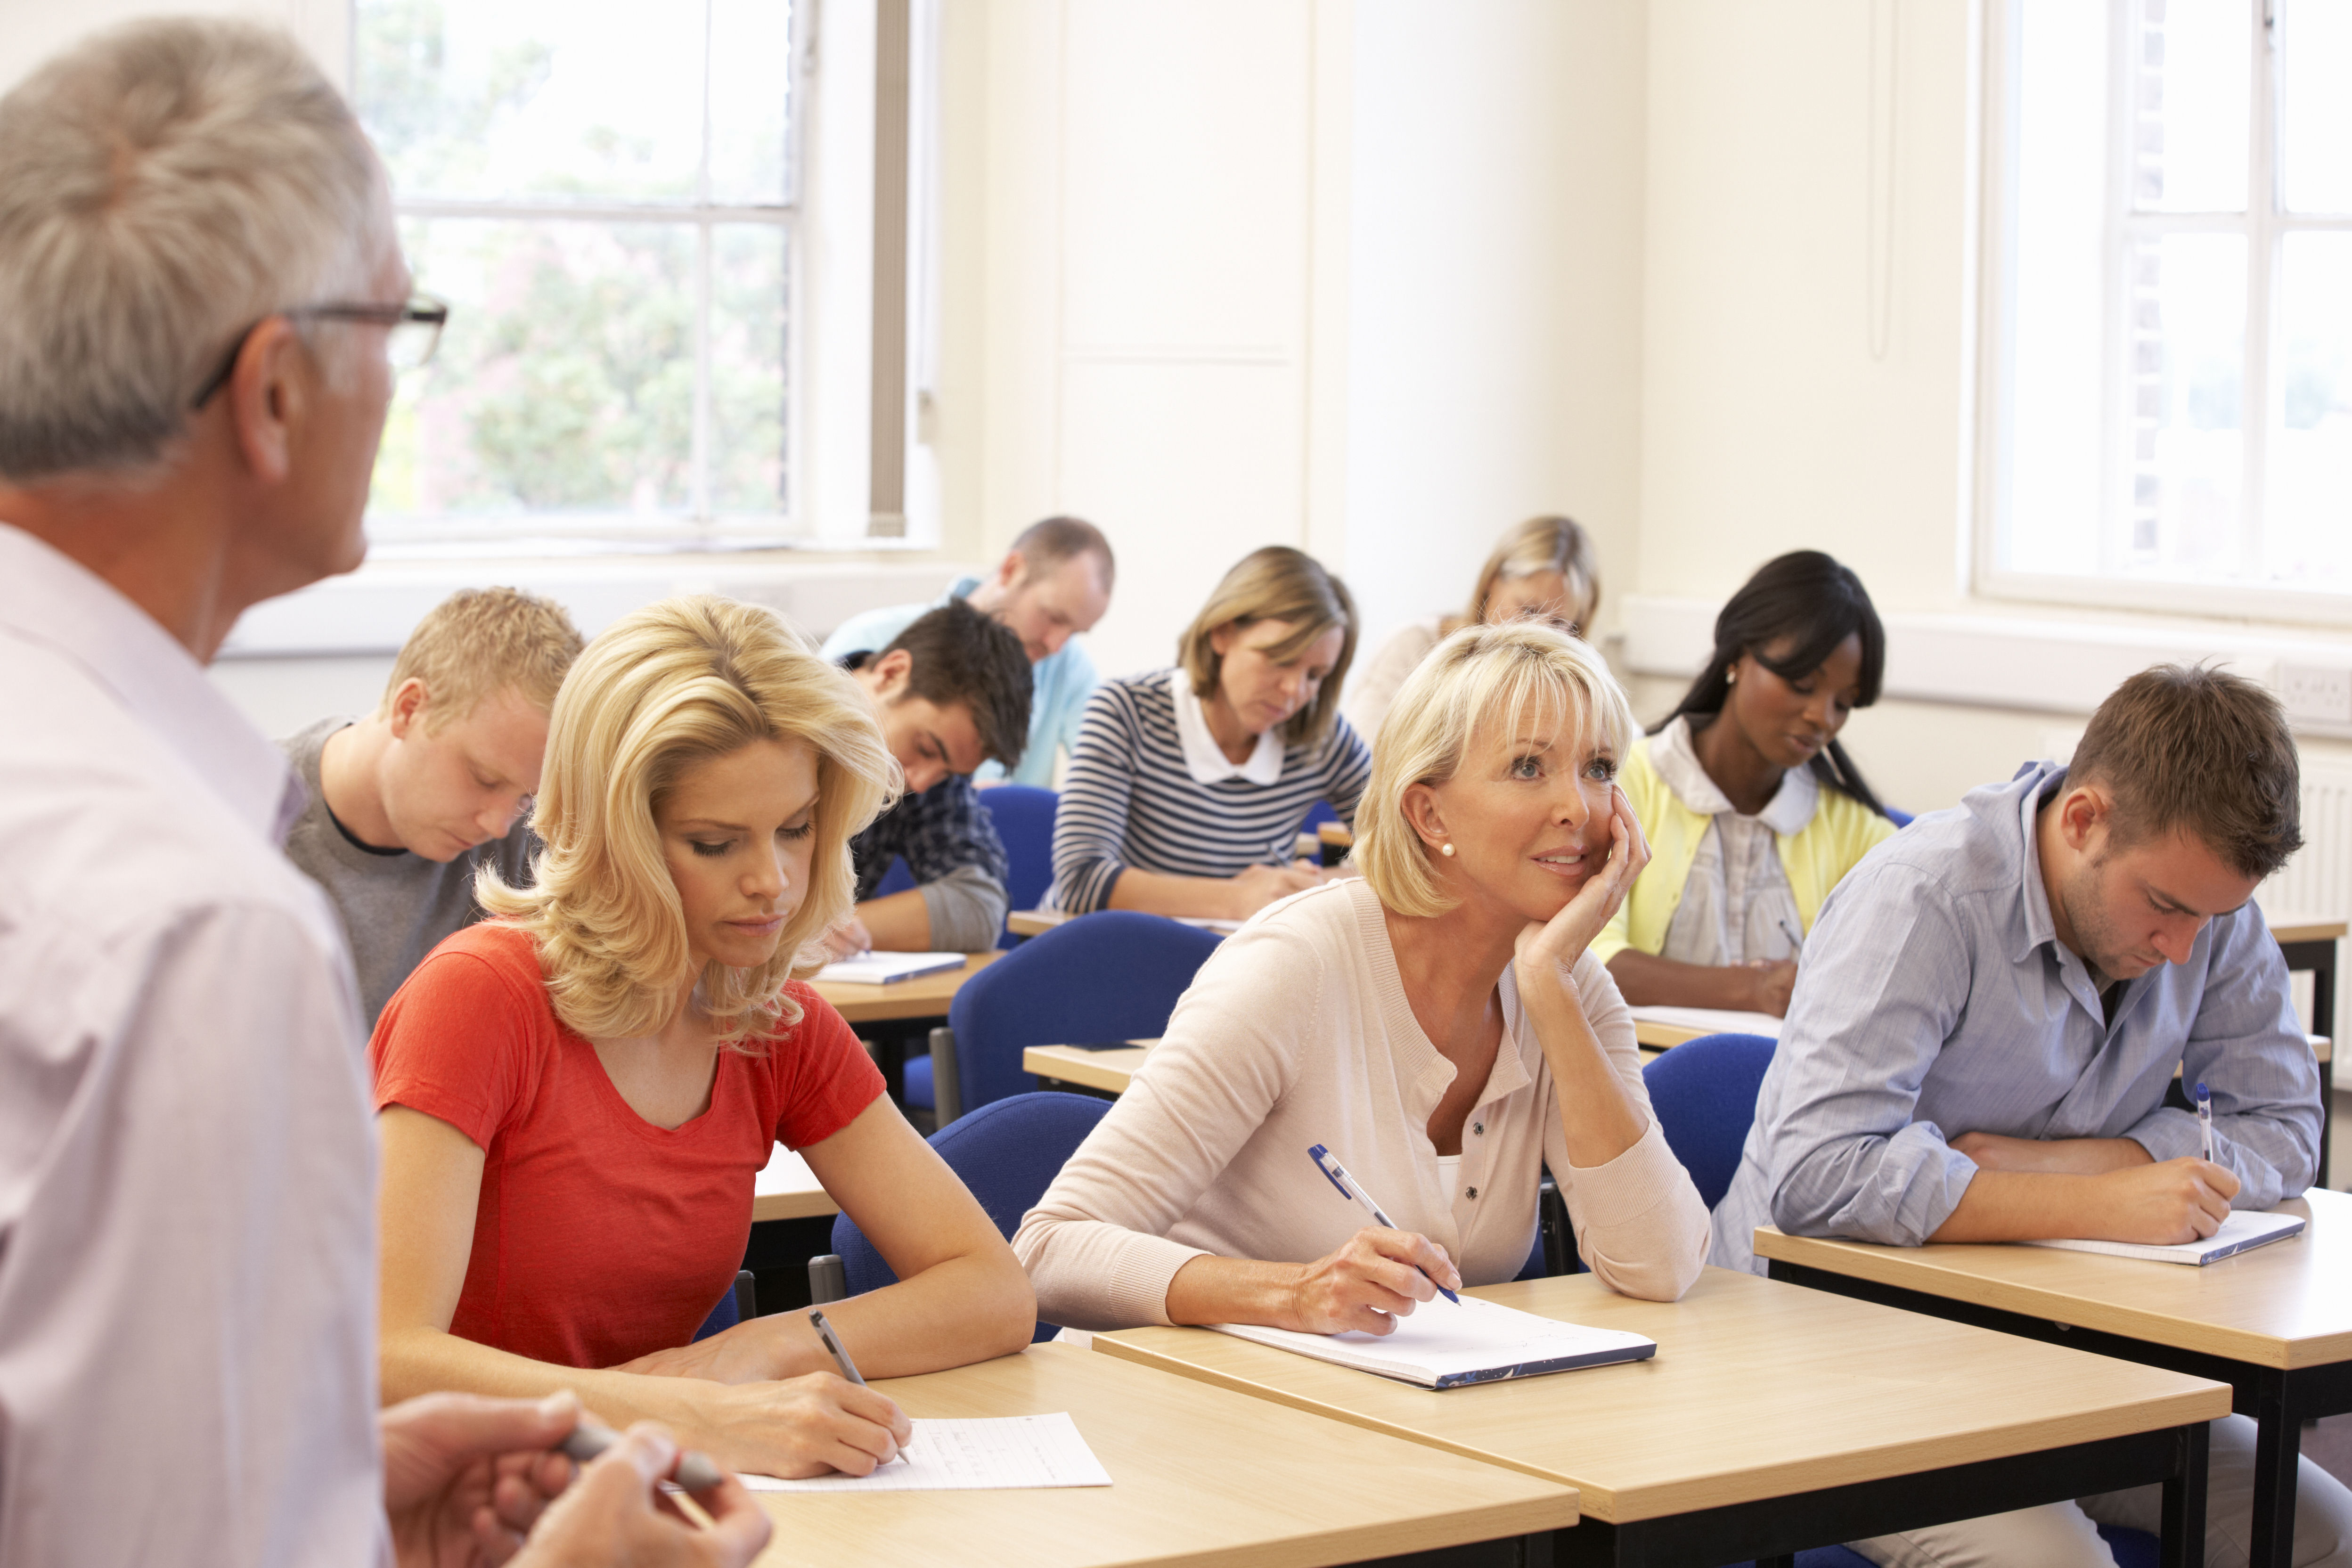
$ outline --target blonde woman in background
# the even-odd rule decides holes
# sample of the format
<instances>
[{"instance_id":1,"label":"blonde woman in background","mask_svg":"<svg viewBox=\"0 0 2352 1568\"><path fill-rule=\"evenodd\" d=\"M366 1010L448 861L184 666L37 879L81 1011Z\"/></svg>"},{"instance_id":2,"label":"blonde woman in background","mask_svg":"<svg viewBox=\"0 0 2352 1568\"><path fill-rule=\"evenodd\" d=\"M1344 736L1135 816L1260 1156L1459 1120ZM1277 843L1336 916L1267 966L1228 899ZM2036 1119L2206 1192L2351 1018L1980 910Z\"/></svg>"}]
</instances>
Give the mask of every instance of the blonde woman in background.
<instances>
[{"instance_id":1,"label":"blonde woman in background","mask_svg":"<svg viewBox=\"0 0 2352 1568\"><path fill-rule=\"evenodd\" d=\"M910 1427L891 1400L845 1382L803 1315L759 1317L696 1344L688 1342L739 1269L749 1233L754 1179L778 1142L798 1149L833 1197L874 1241L902 1283L828 1309L856 1364L883 1378L954 1366L1018 1350L1034 1322L1027 1282L992 1221L885 1097L883 1081L837 1013L790 973L804 949L851 908L850 838L891 799L898 775L867 700L771 612L712 596L658 604L619 621L581 655L558 694L533 826L545 843L531 888L514 889L486 867L478 891L495 918L446 939L385 1006L371 1045L383 1144L381 1358L385 1398L439 1389L534 1397L567 1387L614 1425L651 1417L730 1468L779 1476L866 1472L895 1455Z\"/></svg>"},{"instance_id":2,"label":"blonde woman in background","mask_svg":"<svg viewBox=\"0 0 2352 1568\"><path fill-rule=\"evenodd\" d=\"M1178 642L1179 666L1105 682L1089 699L1055 819L1053 849L1055 907L1075 913L1116 907L1172 916L1245 920L1270 902L1323 880L1320 869L1292 862L1297 831L1317 799L1328 801L1343 823L1351 821L1371 768L1367 749L1338 710L1338 698L1356 645L1356 611L1344 584L1296 548L1269 546L1252 552L1229 571Z\"/></svg>"},{"instance_id":3,"label":"blonde woman in background","mask_svg":"<svg viewBox=\"0 0 2352 1568\"><path fill-rule=\"evenodd\" d=\"M1404 684L1357 819L1360 875L1283 900L1224 942L1203 966L1133 1084L1068 1163L1013 1238L1049 1321L1097 1331L1158 1323L1255 1322L1309 1332L1388 1331L1436 1289L1512 1279L1530 1256L1542 1166L1558 1178L1584 1260L1614 1290L1646 1299L1676 1300L1697 1277L1708 1243L1708 1214L1649 1110L1630 1014L1608 972L1587 950L1648 858L1642 835L1613 775L1635 731L1624 696L1591 647L1546 621L1465 628L1440 645ZM1359 1228L1353 1205L1321 1201L1307 1149L1323 1142L1381 1198L1402 1229Z\"/></svg>"},{"instance_id":4,"label":"blonde woman in background","mask_svg":"<svg viewBox=\"0 0 2352 1568\"><path fill-rule=\"evenodd\" d=\"M1496 624L1531 613L1560 619L1578 636L1589 636L1601 597L1597 554L1586 531L1565 516L1538 516L1507 531L1482 569L1465 614L1415 622L1395 634L1361 671L1345 708L1347 718L1368 744L1376 744L1384 718L1405 679L1442 638L1467 625Z\"/></svg>"}]
</instances>

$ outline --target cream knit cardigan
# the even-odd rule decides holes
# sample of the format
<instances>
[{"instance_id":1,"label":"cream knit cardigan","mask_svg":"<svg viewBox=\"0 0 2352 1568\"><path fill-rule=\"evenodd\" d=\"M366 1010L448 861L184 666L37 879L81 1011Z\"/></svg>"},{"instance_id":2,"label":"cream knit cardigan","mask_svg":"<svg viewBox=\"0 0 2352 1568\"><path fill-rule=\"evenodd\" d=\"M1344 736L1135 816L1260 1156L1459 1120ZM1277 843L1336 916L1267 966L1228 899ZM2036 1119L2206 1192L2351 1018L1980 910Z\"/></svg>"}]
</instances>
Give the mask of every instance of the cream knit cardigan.
<instances>
[{"instance_id":1,"label":"cream knit cardigan","mask_svg":"<svg viewBox=\"0 0 2352 1568\"><path fill-rule=\"evenodd\" d=\"M1471 1285L1507 1280L1520 1272L1535 1237L1539 1168L1548 1163L1564 1195L1585 1263L1622 1294L1676 1300L1696 1278L1709 1245L1709 1215L1654 1120L1637 1142L1606 1165L1582 1170L1569 1163L1550 1074L1507 969L1499 981L1506 1032L1487 1082L1465 1123L1458 1193L1444 1193L1426 1124L1456 1071L1420 1029L1406 1001L1377 897L1353 878L1278 901L1223 944L1202 968L1139 1074L1023 1222L1013 1245L1034 1280L1041 1320L1090 1331L1165 1323L1167 1287L1181 1265L1199 1254L1307 1262L1339 1247L1368 1220L1318 1173L1307 1150L1327 1143L1402 1228L1422 1232L1446 1250ZM1572 971L1583 1006L1622 1084L1646 1118L1649 1110L1629 1011L1607 970L1588 952Z\"/></svg>"}]
</instances>

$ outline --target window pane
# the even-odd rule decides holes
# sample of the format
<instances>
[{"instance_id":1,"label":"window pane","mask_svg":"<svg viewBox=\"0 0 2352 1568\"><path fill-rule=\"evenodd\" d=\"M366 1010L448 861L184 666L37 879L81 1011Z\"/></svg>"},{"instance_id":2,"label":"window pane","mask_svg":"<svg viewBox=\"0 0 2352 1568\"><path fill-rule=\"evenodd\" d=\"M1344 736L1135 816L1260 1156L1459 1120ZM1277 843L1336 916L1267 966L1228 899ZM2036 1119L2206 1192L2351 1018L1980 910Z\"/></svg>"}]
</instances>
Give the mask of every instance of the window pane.
<instances>
[{"instance_id":1,"label":"window pane","mask_svg":"<svg viewBox=\"0 0 2352 1568\"><path fill-rule=\"evenodd\" d=\"M2239 235L2171 235L2138 242L2130 253L2128 359L2125 386L2131 408L2122 561L2133 569L2157 575L2184 574L2194 569L2234 570L2238 565L2243 452L2241 408L2244 340L2245 244Z\"/></svg>"},{"instance_id":2,"label":"window pane","mask_svg":"<svg viewBox=\"0 0 2352 1568\"><path fill-rule=\"evenodd\" d=\"M741 225L715 227L711 323L712 506L716 512L780 513L786 510L787 374L787 231L781 226Z\"/></svg>"},{"instance_id":3,"label":"window pane","mask_svg":"<svg viewBox=\"0 0 2352 1568\"><path fill-rule=\"evenodd\" d=\"M2136 0L2130 65L2135 104L2130 143L2132 201L2140 211L2241 211L2245 207L2251 116L2252 12L2248 0Z\"/></svg>"},{"instance_id":4,"label":"window pane","mask_svg":"<svg viewBox=\"0 0 2352 1568\"><path fill-rule=\"evenodd\" d=\"M782 205L793 197L788 184L788 137L791 117L793 6L776 0L711 0L710 105L711 133L710 199L722 205Z\"/></svg>"},{"instance_id":5,"label":"window pane","mask_svg":"<svg viewBox=\"0 0 2352 1568\"><path fill-rule=\"evenodd\" d=\"M2275 309L2274 377L2279 391L2273 401L2266 498L2266 574L2276 585L2339 593L2352 590L2352 233L2294 233L2284 237Z\"/></svg>"},{"instance_id":6,"label":"window pane","mask_svg":"<svg viewBox=\"0 0 2352 1568\"><path fill-rule=\"evenodd\" d=\"M2352 214L2352 0L2284 0L2278 27L2281 89L2280 160L2282 201L2289 210L2302 213Z\"/></svg>"},{"instance_id":7,"label":"window pane","mask_svg":"<svg viewBox=\"0 0 2352 1568\"><path fill-rule=\"evenodd\" d=\"M403 378L376 469L375 507L383 512L414 514L553 511L677 514L689 504L694 364L692 329L697 233L686 225L410 219L403 224L404 244L421 287L450 300L453 313L438 356L423 371Z\"/></svg>"},{"instance_id":8,"label":"window pane","mask_svg":"<svg viewBox=\"0 0 2352 1568\"><path fill-rule=\"evenodd\" d=\"M635 0L357 0L353 82L360 113L387 160L396 193L404 197L688 202L698 195L703 153L705 33L702 0L667 5L656 26Z\"/></svg>"}]
</instances>

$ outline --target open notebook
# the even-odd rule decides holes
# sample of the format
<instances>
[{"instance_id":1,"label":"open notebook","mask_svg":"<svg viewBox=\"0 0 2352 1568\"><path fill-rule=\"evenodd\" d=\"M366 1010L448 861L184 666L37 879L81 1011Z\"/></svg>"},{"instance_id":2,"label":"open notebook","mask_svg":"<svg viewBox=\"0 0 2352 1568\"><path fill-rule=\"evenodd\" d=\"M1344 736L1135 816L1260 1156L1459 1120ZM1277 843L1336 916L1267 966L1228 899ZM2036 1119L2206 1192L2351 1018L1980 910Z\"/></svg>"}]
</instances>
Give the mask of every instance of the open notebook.
<instances>
[{"instance_id":1,"label":"open notebook","mask_svg":"<svg viewBox=\"0 0 2352 1568\"><path fill-rule=\"evenodd\" d=\"M1466 1295L1456 1304L1433 1300L1397 1321L1397 1328L1386 1337L1353 1331L1326 1336L1252 1325L1213 1325L1219 1331L1317 1359L1436 1389L1540 1374L1653 1357L1656 1342L1630 1332L1591 1328L1530 1314Z\"/></svg>"},{"instance_id":2,"label":"open notebook","mask_svg":"<svg viewBox=\"0 0 2352 1568\"><path fill-rule=\"evenodd\" d=\"M961 969L968 960L964 953L883 952L872 952L828 963L809 978L818 983L890 984L923 975Z\"/></svg>"},{"instance_id":3,"label":"open notebook","mask_svg":"<svg viewBox=\"0 0 2352 1568\"><path fill-rule=\"evenodd\" d=\"M2291 1213L2232 1212L2213 1236L2198 1242L2167 1246L2082 1239L2055 1239L2030 1242L2026 1245L2152 1260L2202 1266L2240 1252L2299 1235L2307 1222L2301 1216Z\"/></svg>"}]
</instances>

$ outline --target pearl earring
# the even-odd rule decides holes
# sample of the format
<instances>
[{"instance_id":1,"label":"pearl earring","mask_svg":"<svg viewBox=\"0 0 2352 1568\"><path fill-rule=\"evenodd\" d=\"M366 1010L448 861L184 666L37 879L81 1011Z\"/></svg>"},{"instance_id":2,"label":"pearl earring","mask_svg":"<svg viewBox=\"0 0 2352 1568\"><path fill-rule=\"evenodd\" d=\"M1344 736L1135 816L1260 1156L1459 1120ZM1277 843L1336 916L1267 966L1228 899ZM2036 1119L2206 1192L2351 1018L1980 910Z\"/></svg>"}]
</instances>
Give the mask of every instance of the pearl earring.
<instances>
[{"instance_id":1,"label":"pearl earring","mask_svg":"<svg viewBox=\"0 0 2352 1568\"><path fill-rule=\"evenodd\" d=\"M1441 845L1441 853L1449 858L1454 856L1455 852L1454 847L1449 841Z\"/></svg>"},{"instance_id":2,"label":"pearl earring","mask_svg":"<svg viewBox=\"0 0 2352 1568\"><path fill-rule=\"evenodd\" d=\"M1726 676L1727 685L1736 684L1737 677L1737 671L1736 668L1727 668Z\"/></svg>"}]
</instances>

